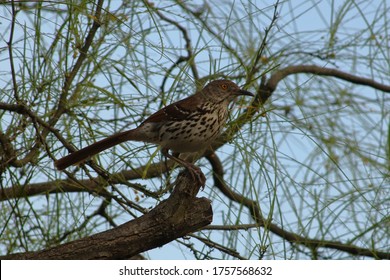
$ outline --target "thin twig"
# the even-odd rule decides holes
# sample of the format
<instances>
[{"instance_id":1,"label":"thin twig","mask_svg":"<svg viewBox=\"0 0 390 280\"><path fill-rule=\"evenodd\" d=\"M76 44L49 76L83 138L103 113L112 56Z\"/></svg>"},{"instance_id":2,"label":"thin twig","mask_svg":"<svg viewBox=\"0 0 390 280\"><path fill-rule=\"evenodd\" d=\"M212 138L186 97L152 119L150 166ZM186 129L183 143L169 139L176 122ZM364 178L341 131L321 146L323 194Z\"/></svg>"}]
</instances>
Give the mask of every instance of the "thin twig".
<instances>
[{"instance_id":1,"label":"thin twig","mask_svg":"<svg viewBox=\"0 0 390 280\"><path fill-rule=\"evenodd\" d=\"M54 125L65 110L67 102L67 98L70 88L82 65L84 61L87 57L88 51L93 42L93 40L98 29L101 25L100 21L102 8L103 4L103 0L98 0L93 18L93 24L86 37L84 44L80 49L80 54L75 64L70 72L66 75L63 86L61 95L60 96L56 111L53 117L50 122L50 125Z\"/></svg>"},{"instance_id":2,"label":"thin twig","mask_svg":"<svg viewBox=\"0 0 390 280\"><path fill-rule=\"evenodd\" d=\"M16 75L13 58L13 38L15 30L16 16L18 12L15 8L15 1L12 1L11 4L12 16L10 34L9 39L7 43L8 48L9 56L11 71L13 87L13 91L16 102L20 102L20 99L18 91L18 85L16 79Z\"/></svg>"},{"instance_id":3,"label":"thin twig","mask_svg":"<svg viewBox=\"0 0 390 280\"><path fill-rule=\"evenodd\" d=\"M221 32L219 31L214 31L210 25L207 21L207 18L212 18L209 16L204 16L203 20L202 16L207 8L203 9L201 13L198 11L194 11L189 8L185 6L186 1L175 1L177 5L179 5L182 9L191 14L201 23L203 28L205 29L219 41L223 47L227 50L238 60L240 65L245 65L245 64L241 57L237 52L237 51L233 46L229 45L219 33ZM227 28L226 30L224 30L226 33Z\"/></svg>"},{"instance_id":4,"label":"thin twig","mask_svg":"<svg viewBox=\"0 0 390 280\"><path fill-rule=\"evenodd\" d=\"M235 250L231 248L229 248L211 240L206 238L203 238L199 236L192 234L187 235L197 239L203 243L207 246L214 248L222 252L232 256L238 259L243 260L247 260L247 259L243 257Z\"/></svg>"},{"instance_id":5,"label":"thin twig","mask_svg":"<svg viewBox=\"0 0 390 280\"><path fill-rule=\"evenodd\" d=\"M278 18L278 13L277 9L278 9L279 0L275 3L274 8L274 10L273 17L269 25L265 30L264 35L264 37L258 50L255 58L251 68L247 76L246 83L244 84L248 85L251 84L254 79L254 75L259 71L259 67L258 64L260 60L263 55L263 53L267 44L267 42L268 36L272 28L275 24Z\"/></svg>"}]
</instances>

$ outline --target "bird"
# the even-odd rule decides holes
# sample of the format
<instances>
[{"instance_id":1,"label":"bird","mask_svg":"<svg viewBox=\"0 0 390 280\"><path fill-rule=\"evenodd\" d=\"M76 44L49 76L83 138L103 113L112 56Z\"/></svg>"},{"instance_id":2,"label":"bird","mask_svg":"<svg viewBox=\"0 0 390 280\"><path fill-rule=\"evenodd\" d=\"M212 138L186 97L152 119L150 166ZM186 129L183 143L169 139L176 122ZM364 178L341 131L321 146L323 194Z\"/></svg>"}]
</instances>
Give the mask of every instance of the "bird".
<instances>
[{"instance_id":1,"label":"bird","mask_svg":"<svg viewBox=\"0 0 390 280\"><path fill-rule=\"evenodd\" d=\"M106 138L74 152L56 161L54 166L59 170L63 170L70 166L84 161L88 159L92 156L112 147L126 141L137 141L156 144L161 146L161 152L167 158L171 159L186 168L192 176L201 186L205 186L205 177L200 168L192 163L185 160L178 156L182 153L188 153L199 152L209 147L216 138L221 134L222 130L226 123L230 109L229 104L235 100L238 96L255 96L250 92L242 89L236 84L229 80L215 80L208 83L205 87L194 94L186 98L173 103L159 110L147 118L136 128L116 133Z\"/></svg>"}]
</instances>

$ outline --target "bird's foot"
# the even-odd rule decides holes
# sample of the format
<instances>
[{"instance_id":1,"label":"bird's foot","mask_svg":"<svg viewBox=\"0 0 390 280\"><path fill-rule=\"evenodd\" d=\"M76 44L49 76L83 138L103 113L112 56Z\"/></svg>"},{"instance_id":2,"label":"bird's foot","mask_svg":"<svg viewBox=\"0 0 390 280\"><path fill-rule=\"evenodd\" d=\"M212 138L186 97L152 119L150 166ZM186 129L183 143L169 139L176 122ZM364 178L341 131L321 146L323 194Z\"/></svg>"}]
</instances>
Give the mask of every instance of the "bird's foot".
<instances>
[{"instance_id":1,"label":"bird's foot","mask_svg":"<svg viewBox=\"0 0 390 280\"><path fill-rule=\"evenodd\" d=\"M203 190L205 186L206 180L206 178L204 174L201 169L197 166L189 163L185 166L187 170L191 175L193 180L198 183L198 187L199 185L202 189Z\"/></svg>"}]
</instances>

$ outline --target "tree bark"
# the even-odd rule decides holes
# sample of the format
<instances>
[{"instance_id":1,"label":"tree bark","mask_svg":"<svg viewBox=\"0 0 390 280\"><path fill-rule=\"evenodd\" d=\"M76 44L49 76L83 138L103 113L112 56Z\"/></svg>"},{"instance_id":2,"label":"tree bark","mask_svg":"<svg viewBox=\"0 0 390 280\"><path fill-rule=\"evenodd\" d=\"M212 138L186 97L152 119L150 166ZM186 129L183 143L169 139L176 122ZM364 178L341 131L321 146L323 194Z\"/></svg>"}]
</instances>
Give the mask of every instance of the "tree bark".
<instances>
[{"instance_id":1,"label":"tree bark","mask_svg":"<svg viewBox=\"0 0 390 280\"><path fill-rule=\"evenodd\" d=\"M212 219L212 210L210 201L205 198L196 198L199 188L188 173L180 173L175 183L175 187L169 198L163 201L148 213L140 217L121 225L116 228L51 248L36 252L19 253L0 257L2 259L127 259L140 253L154 248L159 247L187 234L195 231L211 223Z\"/></svg>"}]
</instances>

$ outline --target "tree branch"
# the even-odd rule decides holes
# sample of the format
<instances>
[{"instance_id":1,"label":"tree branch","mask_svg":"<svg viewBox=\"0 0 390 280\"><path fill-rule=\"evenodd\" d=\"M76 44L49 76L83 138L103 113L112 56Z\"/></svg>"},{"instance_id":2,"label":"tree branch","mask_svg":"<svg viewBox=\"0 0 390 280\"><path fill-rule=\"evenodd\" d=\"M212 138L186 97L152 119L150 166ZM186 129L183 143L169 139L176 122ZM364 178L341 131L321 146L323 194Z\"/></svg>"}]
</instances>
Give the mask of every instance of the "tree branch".
<instances>
[{"instance_id":1,"label":"tree branch","mask_svg":"<svg viewBox=\"0 0 390 280\"><path fill-rule=\"evenodd\" d=\"M38 252L33 252L14 254L0 257L0 259L126 259L143 252L163 245L197 230L211 223L212 219L212 210L210 201L205 198L196 198L199 188L193 181L191 175L186 172L182 172L178 177L173 191L170 197L166 200L162 202L148 213L140 217L121 225L116 228L48 249Z\"/></svg>"},{"instance_id":2,"label":"tree branch","mask_svg":"<svg viewBox=\"0 0 390 280\"><path fill-rule=\"evenodd\" d=\"M145 171L146 167L143 166L129 170L124 170L117 173L108 174L103 177L99 176L88 179L78 179L74 178L62 180L56 180L30 184L22 186L18 184L5 188L0 188L0 201L18 198L67 192L85 192L85 191L97 194L106 194L105 188L107 183L114 184L124 184L131 180L139 179L143 178L148 179L157 177L166 172L177 164L170 160L170 161L154 163L149 165L146 174ZM131 187L149 197L158 197L160 193L151 192L138 184L131 184ZM4 145L2 140L1 133L0 136L0 144ZM92 165L97 166L94 162Z\"/></svg>"},{"instance_id":3,"label":"tree branch","mask_svg":"<svg viewBox=\"0 0 390 280\"><path fill-rule=\"evenodd\" d=\"M293 65L280 69L273 74L271 76L267 83L268 88L273 92L276 88L278 83L289 75L305 73L310 74L322 76L328 76L337 78L355 84L368 86L385 92L390 92L390 86L382 84L371 79L366 78L350 74L336 69L317 66L318 65Z\"/></svg>"},{"instance_id":4,"label":"tree branch","mask_svg":"<svg viewBox=\"0 0 390 280\"><path fill-rule=\"evenodd\" d=\"M13 0L11 3L12 18L11 23L11 28L8 42L7 42L9 57L10 65L12 76L13 89L14 97L17 102L20 102L20 99L18 91L18 84L16 79L16 75L14 63L13 54L13 38L15 30L16 16L18 12L19 11L15 9L15 3Z\"/></svg>"},{"instance_id":5,"label":"tree branch","mask_svg":"<svg viewBox=\"0 0 390 280\"><path fill-rule=\"evenodd\" d=\"M101 24L100 18L103 7L103 0L98 0L96 5L96 9L93 18L93 23L87 35L83 46L81 47L79 56L71 71L68 73L66 75L62 90L57 107L57 109L54 115L49 124L52 126L57 122L59 118L65 110L67 102L67 98L70 88L84 61L87 57L88 51L93 42L96 33Z\"/></svg>"}]
</instances>

